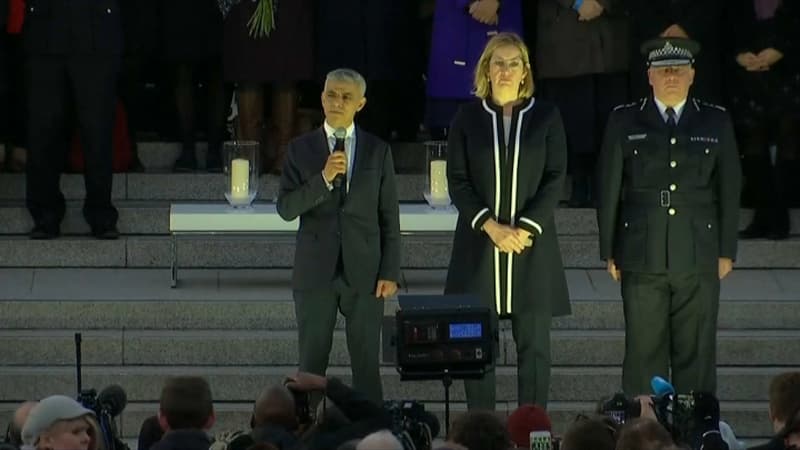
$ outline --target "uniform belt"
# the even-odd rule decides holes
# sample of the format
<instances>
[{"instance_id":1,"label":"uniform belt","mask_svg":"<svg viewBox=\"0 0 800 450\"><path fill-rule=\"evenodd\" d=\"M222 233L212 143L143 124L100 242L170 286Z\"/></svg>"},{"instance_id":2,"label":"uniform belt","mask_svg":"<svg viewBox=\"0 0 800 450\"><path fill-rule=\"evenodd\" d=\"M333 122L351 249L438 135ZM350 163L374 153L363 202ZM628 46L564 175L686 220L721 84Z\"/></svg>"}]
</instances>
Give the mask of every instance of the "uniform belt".
<instances>
[{"instance_id":1,"label":"uniform belt","mask_svg":"<svg viewBox=\"0 0 800 450\"><path fill-rule=\"evenodd\" d=\"M706 206L716 204L716 199L712 190L700 190L682 191L678 192L667 190L654 190L631 190L625 191L622 201L625 204L667 208L673 206Z\"/></svg>"}]
</instances>

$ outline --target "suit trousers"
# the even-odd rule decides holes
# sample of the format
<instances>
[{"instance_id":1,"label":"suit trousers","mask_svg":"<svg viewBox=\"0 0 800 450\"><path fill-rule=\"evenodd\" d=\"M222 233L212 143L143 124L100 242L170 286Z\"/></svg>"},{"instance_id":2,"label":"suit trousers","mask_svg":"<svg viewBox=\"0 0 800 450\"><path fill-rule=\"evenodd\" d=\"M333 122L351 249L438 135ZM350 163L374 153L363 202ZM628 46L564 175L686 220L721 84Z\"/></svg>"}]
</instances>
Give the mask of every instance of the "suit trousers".
<instances>
[{"instance_id":1,"label":"suit trousers","mask_svg":"<svg viewBox=\"0 0 800 450\"><path fill-rule=\"evenodd\" d=\"M622 293L626 331L623 370L623 391L629 395L637 395L651 392L650 381L656 375L668 379L671 366L671 382L678 393L697 391L716 392L716 340L720 285L718 274L713 272L699 273L646 273L626 271L622 273Z\"/></svg>"},{"instance_id":2,"label":"suit trousers","mask_svg":"<svg viewBox=\"0 0 800 450\"><path fill-rule=\"evenodd\" d=\"M345 331L353 378L353 388L362 393L371 401L381 404L383 399L379 360L384 301L375 297L373 292L359 292L351 288L340 276L332 281L330 286L313 289L294 291L295 308L299 334L299 370L324 376L328 365L338 311L345 317Z\"/></svg>"},{"instance_id":3,"label":"suit trousers","mask_svg":"<svg viewBox=\"0 0 800 450\"><path fill-rule=\"evenodd\" d=\"M86 164L84 177L86 194L83 210L84 216L91 227L103 230L116 224L118 213L111 202L113 173L112 162L112 137L119 56L30 55L28 62L28 135L29 151L26 182L26 203L35 223L47 227L58 227L65 213L65 204L59 181L71 136L72 115L77 118ZM75 107L74 113L69 108L73 103Z\"/></svg>"},{"instance_id":4,"label":"suit trousers","mask_svg":"<svg viewBox=\"0 0 800 450\"><path fill-rule=\"evenodd\" d=\"M518 404L533 403L546 407L549 393L551 363L550 338L551 316L549 312L540 312L528 307L528 310L515 311L510 317L513 338L516 346L517 366ZM480 380L464 380L468 409L473 410L479 409L494 411L496 403L496 374L493 366Z\"/></svg>"}]
</instances>

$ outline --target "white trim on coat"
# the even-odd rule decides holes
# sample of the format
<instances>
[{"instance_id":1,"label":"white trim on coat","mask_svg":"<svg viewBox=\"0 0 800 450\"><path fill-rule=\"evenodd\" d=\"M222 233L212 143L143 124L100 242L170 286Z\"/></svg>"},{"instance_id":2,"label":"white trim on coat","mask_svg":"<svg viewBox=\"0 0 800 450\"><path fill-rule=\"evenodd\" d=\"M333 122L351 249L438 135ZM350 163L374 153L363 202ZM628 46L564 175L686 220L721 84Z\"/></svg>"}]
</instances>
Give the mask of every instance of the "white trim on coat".
<instances>
[{"instance_id":1,"label":"white trim on coat","mask_svg":"<svg viewBox=\"0 0 800 450\"><path fill-rule=\"evenodd\" d=\"M494 147L495 190L495 196L494 209L495 217L499 217L500 199L501 188L500 181L500 152L498 128L497 114L490 108L485 99L482 103L483 108L491 115L492 119ZM496 311L499 313L501 309L500 272L500 252L498 248L493 245L494 272L495 300Z\"/></svg>"}]
</instances>

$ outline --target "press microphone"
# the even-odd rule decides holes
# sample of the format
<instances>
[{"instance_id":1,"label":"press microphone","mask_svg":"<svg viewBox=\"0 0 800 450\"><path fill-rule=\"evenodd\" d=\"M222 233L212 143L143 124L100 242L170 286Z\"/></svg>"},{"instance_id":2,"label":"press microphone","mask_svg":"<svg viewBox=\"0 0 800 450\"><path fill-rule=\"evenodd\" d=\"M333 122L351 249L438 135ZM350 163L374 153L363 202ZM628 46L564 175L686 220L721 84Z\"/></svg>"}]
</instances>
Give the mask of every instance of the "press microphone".
<instances>
[{"instance_id":1,"label":"press microphone","mask_svg":"<svg viewBox=\"0 0 800 450\"><path fill-rule=\"evenodd\" d=\"M668 395L675 395L675 389L673 385L669 382L663 378L659 376L654 376L651 380L651 388L653 392L656 397L662 397Z\"/></svg>"},{"instance_id":2,"label":"press microphone","mask_svg":"<svg viewBox=\"0 0 800 450\"><path fill-rule=\"evenodd\" d=\"M335 141L333 152L345 152L345 148L346 128L337 128L334 133ZM345 174L337 174L333 181L333 186L337 189L341 189L345 178Z\"/></svg>"},{"instance_id":3,"label":"press microphone","mask_svg":"<svg viewBox=\"0 0 800 450\"><path fill-rule=\"evenodd\" d=\"M125 408L127 404L127 397L126 393L122 387L116 384L112 384L104 388L97 396L97 404L102 408L112 417L118 416Z\"/></svg>"}]
</instances>

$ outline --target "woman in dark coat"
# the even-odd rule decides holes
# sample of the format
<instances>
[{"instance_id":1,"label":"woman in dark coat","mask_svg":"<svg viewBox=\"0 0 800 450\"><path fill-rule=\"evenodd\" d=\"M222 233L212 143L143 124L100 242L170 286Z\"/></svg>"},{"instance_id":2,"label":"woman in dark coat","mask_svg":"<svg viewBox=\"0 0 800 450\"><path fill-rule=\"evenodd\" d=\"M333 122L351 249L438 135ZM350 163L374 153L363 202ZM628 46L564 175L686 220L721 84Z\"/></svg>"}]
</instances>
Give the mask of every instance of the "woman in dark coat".
<instances>
[{"instance_id":1,"label":"woman in dark coat","mask_svg":"<svg viewBox=\"0 0 800 450\"><path fill-rule=\"evenodd\" d=\"M510 319L518 356L518 402L547 405L550 376L550 333L551 317L570 313L568 291L555 229L554 212L563 191L567 153L563 126L557 107L533 98L533 84L527 48L516 34L502 33L490 39L480 58L475 73L475 91L480 100L461 106L452 123L448 151L448 189L459 213L445 293L476 294L503 319ZM492 370L481 380L464 382L469 409L495 409L495 374Z\"/></svg>"},{"instance_id":2,"label":"woman in dark coat","mask_svg":"<svg viewBox=\"0 0 800 450\"><path fill-rule=\"evenodd\" d=\"M741 234L741 238L757 238L784 239L788 237L790 227L788 209L790 198L795 188L791 185L800 172L800 6L794 0L736 0L730 5L735 49L728 61L735 62L730 103L746 178L746 188L757 208L753 221ZM773 166L769 149L772 144L777 148L775 164Z\"/></svg>"},{"instance_id":3,"label":"woman in dark coat","mask_svg":"<svg viewBox=\"0 0 800 450\"><path fill-rule=\"evenodd\" d=\"M196 135L195 120L196 88L199 78L203 80L207 90L207 135L208 149L206 165L208 171L222 171L221 154L226 109L222 71L222 15L215 0L170 0L159 2L162 43L162 56L170 68L174 85L174 99L177 112L182 148L181 155L175 163L174 169L181 172L194 171L197 167L195 155L195 141Z\"/></svg>"}]
</instances>

